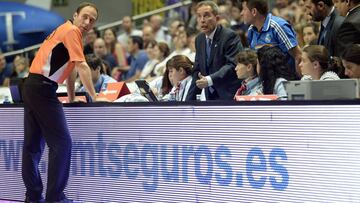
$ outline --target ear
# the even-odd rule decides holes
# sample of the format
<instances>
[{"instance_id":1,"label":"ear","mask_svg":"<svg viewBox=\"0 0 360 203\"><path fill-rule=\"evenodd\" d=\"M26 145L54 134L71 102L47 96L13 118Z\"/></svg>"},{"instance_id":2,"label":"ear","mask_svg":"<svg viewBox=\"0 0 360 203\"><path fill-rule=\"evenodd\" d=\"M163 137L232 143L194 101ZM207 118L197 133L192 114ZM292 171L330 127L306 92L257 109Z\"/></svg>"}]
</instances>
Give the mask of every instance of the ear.
<instances>
[{"instance_id":1,"label":"ear","mask_svg":"<svg viewBox=\"0 0 360 203\"><path fill-rule=\"evenodd\" d=\"M251 14L254 16L256 16L256 15L258 12L256 8L252 8L251 10Z\"/></svg>"},{"instance_id":2,"label":"ear","mask_svg":"<svg viewBox=\"0 0 360 203\"><path fill-rule=\"evenodd\" d=\"M313 61L315 62L311 62L313 63L314 69L319 69L320 67L320 65L318 61Z\"/></svg>"},{"instance_id":3,"label":"ear","mask_svg":"<svg viewBox=\"0 0 360 203\"><path fill-rule=\"evenodd\" d=\"M216 21L219 21L220 19L220 15L216 15L215 18L216 16Z\"/></svg>"},{"instance_id":4,"label":"ear","mask_svg":"<svg viewBox=\"0 0 360 203\"><path fill-rule=\"evenodd\" d=\"M250 64L249 63L246 67L246 69L249 73L253 68L254 67Z\"/></svg>"},{"instance_id":5,"label":"ear","mask_svg":"<svg viewBox=\"0 0 360 203\"><path fill-rule=\"evenodd\" d=\"M325 5L326 4L322 1L320 1L317 3L317 7L320 9L324 9Z\"/></svg>"},{"instance_id":6,"label":"ear","mask_svg":"<svg viewBox=\"0 0 360 203\"><path fill-rule=\"evenodd\" d=\"M78 13L76 11L73 15L73 19L75 19L77 17Z\"/></svg>"},{"instance_id":7,"label":"ear","mask_svg":"<svg viewBox=\"0 0 360 203\"><path fill-rule=\"evenodd\" d=\"M346 6L349 7L350 7L350 0L345 0Z\"/></svg>"}]
</instances>

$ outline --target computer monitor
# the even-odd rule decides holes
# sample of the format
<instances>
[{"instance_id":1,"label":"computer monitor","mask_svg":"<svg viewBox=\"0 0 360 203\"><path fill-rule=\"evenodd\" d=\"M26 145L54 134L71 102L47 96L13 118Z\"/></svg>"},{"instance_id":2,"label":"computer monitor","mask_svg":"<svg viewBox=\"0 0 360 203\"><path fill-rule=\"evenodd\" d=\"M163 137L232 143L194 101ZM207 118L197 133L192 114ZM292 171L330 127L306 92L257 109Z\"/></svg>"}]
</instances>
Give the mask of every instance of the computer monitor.
<instances>
[{"instance_id":1,"label":"computer monitor","mask_svg":"<svg viewBox=\"0 0 360 203\"><path fill-rule=\"evenodd\" d=\"M151 88L150 88L148 83L144 80L136 80L135 82L139 88L141 95L142 95L147 98L150 102L158 101L158 100L154 93L152 92Z\"/></svg>"},{"instance_id":2,"label":"computer monitor","mask_svg":"<svg viewBox=\"0 0 360 203\"><path fill-rule=\"evenodd\" d=\"M348 99L354 99L359 97L359 85L358 80L354 79L343 79L339 80L315 80L293 81L289 81L283 82L288 95L288 100L325 100Z\"/></svg>"}]
</instances>

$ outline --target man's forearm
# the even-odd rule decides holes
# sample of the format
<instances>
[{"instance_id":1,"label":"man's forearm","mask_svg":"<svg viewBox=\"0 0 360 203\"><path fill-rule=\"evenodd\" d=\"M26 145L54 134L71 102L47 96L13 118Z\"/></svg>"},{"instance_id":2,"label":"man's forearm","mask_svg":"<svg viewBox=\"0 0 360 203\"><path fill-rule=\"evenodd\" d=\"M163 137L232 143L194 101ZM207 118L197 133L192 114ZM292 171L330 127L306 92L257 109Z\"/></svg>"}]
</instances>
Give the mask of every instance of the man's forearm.
<instances>
[{"instance_id":1,"label":"man's forearm","mask_svg":"<svg viewBox=\"0 0 360 203\"><path fill-rule=\"evenodd\" d=\"M75 69L74 69L67 79L67 88L68 98L70 103L74 101L75 99L75 87L76 73Z\"/></svg>"},{"instance_id":2,"label":"man's forearm","mask_svg":"<svg viewBox=\"0 0 360 203\"><path fill-rule=\"evenodd\" d=\"M96 99L96 93L93 85L91 79L91 73L90 69L86 63L84 62L82 63L81 63L76 67L80 77L80 79L83 85L94 102Z\"/></svg>"}]
</instances>

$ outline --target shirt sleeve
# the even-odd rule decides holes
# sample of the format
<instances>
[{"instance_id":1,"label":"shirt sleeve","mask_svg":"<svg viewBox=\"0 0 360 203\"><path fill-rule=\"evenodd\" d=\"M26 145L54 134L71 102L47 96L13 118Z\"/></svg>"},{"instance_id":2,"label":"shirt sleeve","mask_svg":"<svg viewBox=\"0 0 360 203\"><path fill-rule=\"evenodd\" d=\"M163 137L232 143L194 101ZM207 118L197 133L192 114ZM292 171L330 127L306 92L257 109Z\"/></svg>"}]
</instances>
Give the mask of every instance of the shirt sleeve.
<instances>
[{"instance_id":1,"label":"shirt sleeve","mask_svg":"<svg viewBox=\"0 0 360 203\"><path fill-rule=\"evenodd\" d=\"M295 31L293 29L290 24L287 24L287 23L281 26L278 23L274 22L274 29L279 42L279 47L282 51L287 52L291 49L297 46L298 44Z\"/></svg>"},{"instance_id":2,"label":"shirt sleeve","mask_svg":"<svg viewBox=\"0 0 360 203\"><path fill-rule=\"evenodd\" d=\"M65 46L68 50L70 59L69 60L69 61L74 62L81 62L85 61L85 58L83 53L82 36L80 30L76 29L71 29L66 35L64 38L64 42L63 42Z\"/></svg>"}]
</instances>

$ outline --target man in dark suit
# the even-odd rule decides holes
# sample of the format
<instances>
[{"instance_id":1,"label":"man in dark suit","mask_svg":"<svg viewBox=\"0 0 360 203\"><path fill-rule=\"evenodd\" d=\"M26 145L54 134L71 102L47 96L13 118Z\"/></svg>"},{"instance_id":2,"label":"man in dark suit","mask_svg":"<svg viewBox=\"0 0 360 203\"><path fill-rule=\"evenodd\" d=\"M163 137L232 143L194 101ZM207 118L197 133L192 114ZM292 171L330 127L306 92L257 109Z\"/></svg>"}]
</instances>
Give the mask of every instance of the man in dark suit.
<instances>
[{"instance_id":1,"label":"man in dark suit","mask_svg":"<svg viewBox=\"0 0 360 203\"><path fill-rule=\"evenodd\" d=\"M346 13L347 11L347 14L344 21L337 32L336 37L336 49L339 53L341 55L344 50L352 44L360 44L360 0L343 0L345 1L340 1L340 4L344 4L345 5L338 8L342 8L346 9L340 13Z\"/></svg>"},{"instance_id":2,"label":"man in dark suit","mask_svg":"<svg viewBox=\"0 0 360 203\"><path fill-rule=\"evenodd\" d=\"M335 49L336 37L336 33L342 23L344 19L343 17L339 15L335 8L332 0L311 0L307 2L306 6L309 12L309 15L312 16L312 20L317 22L321 22L320 30L318 39L317 44L325 46L328 50L331 56L339 56L339 53Z\"/></svg>"},{"instance_id":3,"label":"man in dark suit","mask_svg":"<svg viewBox=\"0 0 360 203\"><path fill-rule=\"evenodd\" d=\"M195 100L197 94L200 94L202 89L204 92L207 100L232 100L235 93L241 84L241 81L237 79L235 69L236 64L234 58L237 53L242 50L242 45L239 36L237 36L235 32L216 24L219 19L218 10L218 6L212 1L203 1L198 4L196 9L197 17L197 21L202 33L198 35L195 41L196 51L195 63L194 66L193 81L188 93L187 100Z\"/></svg>"}]
</instances>

